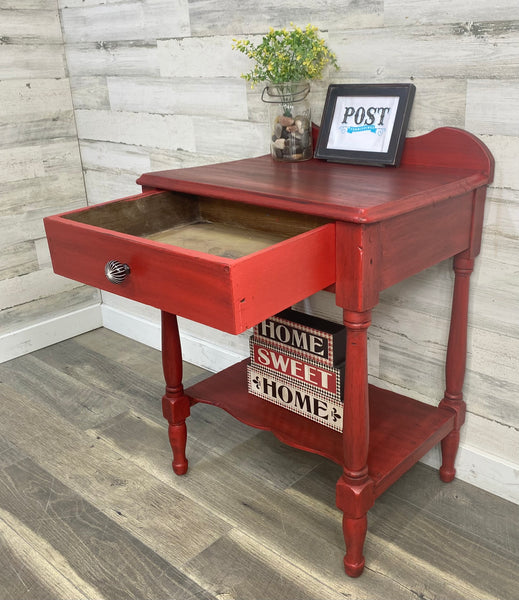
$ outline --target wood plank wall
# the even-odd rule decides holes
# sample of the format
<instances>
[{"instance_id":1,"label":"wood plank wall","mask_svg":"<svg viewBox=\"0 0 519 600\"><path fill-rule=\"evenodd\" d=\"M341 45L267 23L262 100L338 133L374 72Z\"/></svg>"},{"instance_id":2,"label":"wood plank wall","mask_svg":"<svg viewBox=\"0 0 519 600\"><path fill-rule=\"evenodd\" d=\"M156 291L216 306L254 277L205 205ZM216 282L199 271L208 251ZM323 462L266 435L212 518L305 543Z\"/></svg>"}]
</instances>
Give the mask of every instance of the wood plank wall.
<instances>
[{"instance_id":1,"label":"wood plank wall","mask_svg":"<svg viewBox=\"0 0 519 600\"><path fill-rule=\"evenodd\" d=\"M463 435L460 477L519 502L519 493L512 484L519 476L519 318L519 170L516 165L519 154L519 5L516 0L413 0L378 0L317 2L229 0L58 0L67 64L53 1L29 0L23 12L13 0L2 0L2 43L0 55L0 96L12 116L4 122L0 151L2 191L9 190L9 202L0 204L2 245L8 241L9 284L0 289L2 299L20 286L27 291L40 276L38 252L43 246L40 216L84 201L66 79L67 67L89 204L136 192L135 178L143 171L203 164L261 154L267 152L266 113L257 89L252 91L238 75L247 69L247 59L231 50L232 37L259 37L271 27L312 24L319 26L339 60L341 71L312 87L313 119L319 122L328 82L412 82L418 87L408 134L419 135L441 125L464 127L482 138L496 156L496 178L489 195L481 260L474 275L466 396L470 411ZM372 380L434 403L443 394L443 367L452 279L450 264L443 264L385 292L375 314L370 338ZM105 294L106 310L157 323L157 313ZM246 340L232 340L196 325L184 324L189 336L247 353ZM330 294L318 294L304 304L318 314L341 320ZM62 281L65 291L48 296L69 298L72 308L83 292ZM36 305L24 298L25 308L14 309L20 327ZM30 94L31 102L12 102L15 94ZM212 350L203 357L207 368L215 354Z\"/></svg>"},{"instance_id":2,"label":"wood plank wall","mask_svg":"<svg viewBox=\"0 0 519 600\"><path fill-rule=\"evenodd\" d=\"M55 341L59 330L74 330L74 325L65 316L74 311L80 311L99 303L99 293L56 276L52 272L42 221L43 216L86 204L86 198L58 10L56 0L28 0L22 3L8 0L0 0L0 297L0 360L29 351L42 344Z\"/></svg>"}]
</instances>

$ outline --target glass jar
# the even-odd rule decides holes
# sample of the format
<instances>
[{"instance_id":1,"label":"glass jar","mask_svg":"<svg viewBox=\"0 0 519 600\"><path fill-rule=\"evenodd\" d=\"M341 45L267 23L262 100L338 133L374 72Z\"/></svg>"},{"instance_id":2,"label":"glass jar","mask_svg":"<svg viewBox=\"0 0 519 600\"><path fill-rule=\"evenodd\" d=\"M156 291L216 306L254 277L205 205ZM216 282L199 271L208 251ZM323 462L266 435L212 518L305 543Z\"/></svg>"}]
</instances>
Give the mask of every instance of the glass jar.
<instances>
[{"instance_id":1,"label":"glass jar","mask_svg":"<svg viewBox=\"0 0 519 600\"><path fill-rule=\"evenodd\" d=\"M311 111L308 95L310 91L310 84L306 82L287 82L275 84L270 83L263 91L262 100L268 104L269 112L270 142L271 154L274 159L280 161L296 161L307 160L313 157L312 140Z\"/></svg>"}]
</instances>

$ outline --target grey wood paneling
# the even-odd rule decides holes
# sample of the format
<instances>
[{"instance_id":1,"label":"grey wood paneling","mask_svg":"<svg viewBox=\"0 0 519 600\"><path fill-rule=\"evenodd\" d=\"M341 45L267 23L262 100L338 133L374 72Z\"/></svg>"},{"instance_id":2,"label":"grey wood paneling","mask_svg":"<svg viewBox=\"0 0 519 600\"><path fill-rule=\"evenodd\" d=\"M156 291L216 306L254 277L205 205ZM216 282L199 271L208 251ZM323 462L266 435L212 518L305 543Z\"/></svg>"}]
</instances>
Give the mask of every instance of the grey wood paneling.
<instances>
[{"instance_id":1,"label":"grey wood paneling","mask_svg":"<svg viewBox=\"0 0 519 600\"><path fill-rule=\"evenodd\" d=\"M8 44L2 45L2 51L0 54L0 77L3 79L10 78L54 78L65 77L65 64L63 50L62 46L56 44L48 45L38 45L33 44Z\"/></svg>"},{"instance_id":2,"label":"grey wood paneling","mask_svg":"<svg viewBox=\"0 0 519 600\"><path fill-rule=\"evenodd\" d=\"M383 25L384 13L384 0L367 0L363 2L334 0L314 2L303 4L295 0L289 0L281 3L273 0L267 0L259 4L251 0L223 3L216 0L189 0L189 10L192 35L214 35L216 23L218 25L218 34L226 33L236 34L265 33L270 27L279 28L288 27L290 23L303 27L309 22L323 30L341 29L345 30Z\"/></svg>"},{"instance_id":3,"label":"grey wood paneling","mask_svg":"<svg viewBox=\"0 0 519 600\"><path fill-rule=\"evenodd\" d=\"M170 37L182 37L190 34L188 7L188 0L148 0L144 2L134 1L103 4L98 3L76 7L63 6L61 13L64 31L65 42L97 42L101 40L121 40L150 39Z\"/></svg>"},{"instance_id":4,"label":"grey wood paneling","mask_svg":"<svg viewBox=\"0 0 519 600\"><path fill-rule=\"evenodd\" d=\"M107 82L111 110L119 111L142 111L148 113L160 113L182 115L202 115L206 117L234 119L238 120L247 119L247 110L245 98L245 91L241 81L235 78L210 77L206 78L192 78L187 76L174 79L162 78L142 78L108 77Z\"/></svg>"},{"instance_id":5,"label":"grey wood paneling","mask_svg":"<svg viewBox=\"0 0 519 600\"><path fill-rule=\"evenodd\" d=\"M44 9L40 10L36 8L27 9L24 5L19 3L17 8L13 6L2 11L2 35L4 39L8 39L10 43L62 44L62 39L60 23L58 18L55 5L50 9Z\"/></svg>"},{"instance_id":6,"label":"grey wood paneling","mask_svg":"<svg viewBox=\"0 0 519 600\"><path fill-rule=\"evenodd\" d=\"M67 283L52 273L44 241L43 216L86 204L86 198L71 96L67 74L57 1L31 0L21 4L3 0L0 4L1 12L0 95L0 251L2 258L0 277L0 337L14 355L24 352L26 335L16 337L17 333L33 327L35 332L42 323L69 313L75 309L96 304L100 295L91 289L80 291L76 284Z\"/></svg>"},{"instance_id":7,"label":"grey wood paneling","mask_svg":"<svg viewBox=\"0 0 519 600\"><path fill-rule=\"evenodd\" d=\"M15 277L29 273L37 269L38 263L34 241L24 241L10 246L3 250L2 255L2 262L0 265L0 279L5 279Z\"/></svg>"},{"instance_id":8,"label":"grey wood paneling","mask_svg":"<svg viewBox=\"0 0 519 600\"><path fill-rule=\"evenodd\" d=\"M101 76L83 77L76 77L72 76L70 79L70 84L75 109L109 109L108 91L106 83L106 78Z\"/></svg>"},{"instance_id":9,"label":"grey wood paneling","mask_svg":"<svg viewBox=\"0 0 519 600\"><path fill-rule=\"evenodd\" d=\"M360 78L375 83L381 78L396 77L401 80L406 77L420 77L474 79L485 78L512 79L516 77L519 58L519 47L517 43L519 32L519 20L500 23L484 22L479 29L470 23L404 26L340 32L331 31L329 37L330 43L336 52L341 66L341 74L348 78Z\"/></svg>"},{"instance_id":10,"label":"grey wood paneling","mask_svg":"<svg viewBox=\"0 0 519 600\"><path fill-rule=\"evenodd\" d=\"M135 75L146 76L159 75L159 67L157 49L157 43L153 41L122 42L104 41L102 37L97 43L75 43L66 45L66 56L69 73L74 77L121 76ZM109 35L106 39L110 40Z\"/></svg>"},{"instance_id":11,"label":"grey wood paneling","mask_svg":"<svg viewBox=\"0 0 519 600\"><path fill-rule=\"evenodd\" d=\"M386 26L406 25L451 23L474 22L482 22L490 20L496 24L500 22L504 24L508 21L519 19L519 6L515 3L508 0L495 0L490 7L486 0L473 0L468 7L466 0L435 0L435 2L425 2L421 0L384 0L385 15L385 22Z\"/></svg>"},{"instance_id":12,"label":"grey wood paneling","mask_svg":"<svg viewBox=\"0 0 519 600\"><path fill-rule=\"evenodd\" d=\"M466 126L471 129L479 131L484 134L504 134L512 136L519 136L519 119L514 118L516 108L519 103L519 81L515 80L498 81L486 79L479 80L469 80L467 90L467 103Z\"/></svg>"},{"instance_id":13,"label":"grey wood paneling","mask_svg":"<svg viewBox=\"0 0 519 600\"><path fill-rule=\"evenodd\" d=\"M79 286L66 286L63 290L48 294L43 297L24 304L16 305L2 309L0 315L0 335L5 336L10 333L19 331L47 320L60 317L85 307L95 305L99 300L99 292L91 287ZM48 273L49 279L52 274Z\"/></svg>"},{"instance_id":14,"label":"grey wood paneling","mask_svg":"<svg viewBox=\"0 0 519 600\"><path fill-rule=\"evenodd\" d=\"M23 6L24 10L36 10L40 9L55 10L57 9L57 4L56 0L24 0ZM0 9L20 9L20 2L17 0L0 0Z\"/></svg>"},{"instance_id":15,"label":"grey wood paneling","mask_svg":"<svg viewBox=\"0 0 519 600\"><path fill-rule=\"evenodd\" d=\"M96 140L167 149L177 147L193 151L195 150L193 122L189 116L172 114L165 115L141 112L78 110L76 116L79 139Z\"/></svg>"},{"instance_id":16,"label":"grey wood paneling","mask_svg":"<svg viewBox=\"0 0 519 600\"><path fill-rule=\"evenodd\" d=\"M233 50L233 35L218 35L222 32L218 30L207 36L166 39L157 40L157 49L161 77L195 77L199 78L234 77L238 83L239 81L235 74L247 71L251 64L249 59L244 55ZM260 42L262 36L252 36L248 35L247 38L256 43Z\"/></svg>"}]
</instances>

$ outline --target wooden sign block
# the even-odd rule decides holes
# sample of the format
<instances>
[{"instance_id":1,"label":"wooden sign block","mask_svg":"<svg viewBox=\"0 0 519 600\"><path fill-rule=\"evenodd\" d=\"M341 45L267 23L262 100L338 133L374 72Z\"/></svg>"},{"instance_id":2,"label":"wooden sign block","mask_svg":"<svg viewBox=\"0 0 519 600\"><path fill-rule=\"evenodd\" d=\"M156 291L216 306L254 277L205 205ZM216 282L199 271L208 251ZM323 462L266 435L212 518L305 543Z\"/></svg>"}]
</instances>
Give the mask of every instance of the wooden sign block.
<instances>
[{"instance_id":1,"label":"wooden sign block","mask_svg":"<svg viewBox=\"0 0 519 600\"><path fill-rule=\"evenodd\" d=\"M332 429L341 432L343 428L343 403L325 397L316 390L304 384L296 383L289 378L277 373L273 375L269 370L253 364L247 366L248 382L249 393L276 404Z\"/></svg>"},{"instance_id":2,"label":"wooden sign block","mask_svg":"<svg viewBox=\"0 0 519 600\"><path fill-rule=\"evenodd\" d=\"M303 359L296 354L290 351L281 352L276 346L266 343L251 337L250 341L251 359L254 366L260 366L270 371L273 376L279 373L293 380L296 385L302 383L316 389L317 391L338 402L342 402L342 395L344 375L344 363L340 368L329 367L309 359Z\"/></svg>"},{"instance_id":3,"label":"wooden sign block","mask_svg":"<svg viewBox=\"0 0 519 600\"><path fill-rule=\"evenodd\" d=\"M345 345L346 333L345 326L291 309L287 309L263 321L254 327L254 336L259 339L268 343L282 351L288 350L306 359L317 361L321 364L333 367L344 362L345 358Z\"/></svg>"}]
</instances>

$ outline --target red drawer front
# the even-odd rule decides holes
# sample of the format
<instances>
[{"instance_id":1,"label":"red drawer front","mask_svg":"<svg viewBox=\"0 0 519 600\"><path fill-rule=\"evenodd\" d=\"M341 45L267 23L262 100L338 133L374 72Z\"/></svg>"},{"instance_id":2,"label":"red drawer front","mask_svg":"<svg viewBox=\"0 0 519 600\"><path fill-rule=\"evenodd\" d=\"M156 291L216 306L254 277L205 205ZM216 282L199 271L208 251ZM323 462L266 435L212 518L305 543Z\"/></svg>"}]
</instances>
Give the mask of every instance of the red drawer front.
<instances>
[{"instance_id":1,"label":"red drawer front","mask_svg":"<svg viewBox=\"0 0 519 600\"><path fill-rule=\"evenodd\" d=\"M54 271L58 274L231 333L239 333L277 312L334 283L335 279L335 224L329 223L285 240L241 258L229 259L154 241L82 223L57 215L44 220ZM131 272L121 284L113 284L105 277L105 265L110 259L129 264Z\"/></svg>"}]
</instances>

